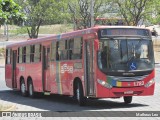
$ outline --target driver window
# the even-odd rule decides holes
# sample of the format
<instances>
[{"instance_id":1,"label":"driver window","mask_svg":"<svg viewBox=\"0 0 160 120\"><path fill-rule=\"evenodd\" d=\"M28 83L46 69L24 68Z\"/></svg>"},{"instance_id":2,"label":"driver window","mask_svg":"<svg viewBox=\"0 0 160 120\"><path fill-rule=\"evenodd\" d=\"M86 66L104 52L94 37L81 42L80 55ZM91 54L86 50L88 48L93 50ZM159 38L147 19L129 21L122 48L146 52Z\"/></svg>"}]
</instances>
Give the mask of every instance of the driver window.
<instances>
[{"instance_id":1,"label":"driver window","mask_svg":"<svg viewBox=\"0 0 160 120\"><path fill-rule=\"evenodd\" d=\"M99 45L100 50L99 53L99 61L98 62L101 69L106 69L108 65L108 60L109 54L108 56L109 51L108 42L106 41L102 42L100 42Z\"/></svg>"}]
</instances>

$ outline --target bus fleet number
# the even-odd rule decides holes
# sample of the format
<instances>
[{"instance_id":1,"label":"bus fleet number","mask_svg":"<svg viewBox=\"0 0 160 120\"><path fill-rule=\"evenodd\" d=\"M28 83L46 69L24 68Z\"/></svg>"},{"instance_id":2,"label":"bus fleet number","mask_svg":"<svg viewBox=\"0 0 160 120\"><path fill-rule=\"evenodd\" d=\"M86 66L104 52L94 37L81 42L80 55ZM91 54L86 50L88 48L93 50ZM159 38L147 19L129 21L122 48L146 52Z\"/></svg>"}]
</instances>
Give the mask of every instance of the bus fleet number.
<instances>
[{"instance_id":1,"label":"bus fleet number","mask_svg":"<svg viewBox=\"0 0 160 120\"><path fill-rule=\"evenodd\" d=\"M144 81L136 81L138 82L134 82L134 86L143 86L144 85Z\"/></svg>"}]
</instances>

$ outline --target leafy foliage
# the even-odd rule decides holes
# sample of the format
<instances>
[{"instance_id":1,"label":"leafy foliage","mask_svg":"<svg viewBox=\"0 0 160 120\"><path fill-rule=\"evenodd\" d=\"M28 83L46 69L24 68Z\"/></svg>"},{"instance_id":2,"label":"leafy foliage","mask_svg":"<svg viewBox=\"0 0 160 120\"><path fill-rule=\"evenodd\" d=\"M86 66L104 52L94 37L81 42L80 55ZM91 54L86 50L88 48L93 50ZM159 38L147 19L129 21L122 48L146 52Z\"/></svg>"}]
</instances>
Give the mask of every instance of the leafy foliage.
<instances>
[{"instance_id":1,"label":"leafy foliage","mask_svg":"<svg viewBox=\"0 0 160 120\"><path fill-rule=\"evenodd\" d=\"M24 19L25 19L25 18L24 14L21 13L20 10L21 12L21 7L12 0L0 0L0 24L4 24L4 22L9 23L13 22L12 21L16 22L21 21Z\"/></svg>"},{"instance_id":2,"label":"leafy foliage","mask_svg":"<svg viewBox=\"0 0 160 120\"><path fill-rule=\"evenodd\" d=\"M72 20L75 25L75 29L80 29L87 28L91 26L91 0L73 0L69 2L68 1L68 5L69 7L70 13ZM108 7L110 4L110 0L94 0L94 6L93 4L94 14L94 18L100 17L104 15L105 13L109 12L109 7Z\"/></svg>"},{"instance_id":3,"label":"leafy foliage","mask_svg":"<svg viewBox=\"0 0 160 120\"><path fill-rule=\"evenodd\" d=\"M151 15L147 16L147 18L151 23L156 24L160 24L160 1L158 0L153 0L152 3L151 5L150 3L150 13L149 14Z\"/></svg>"},{"instance_id":4,"label":"leafy foliage","mask_svg":"<svg viewBox=\"0 0 160 120\"><path fill-rule=\"evenodd\" d=\"M120 15L124 18L128 26L129 25L138 25L138 22L141 20L143 20L147 18L150 14L149 14L151 11L151 9L150 9L153 2L152 0L113 0L114 5L118 7L115 7L117 11L119 14Z\"/></svg>"},{"instance_id":5,"label":"leafy foliage","mask_svg":"<svg viewBox=\"0 0 160 120\"><path fill-rule=\"evenodd\" d=\"M28 26L27 31L28 29L28 34L30 38L36 38L38 37L39 29L42 24L48 24L56 22L61 22L63 21L62 17L63 19L66 15L64 11L65 11L65 0L59 0L61 1L55 0L29 0L25 1L23 0L23 2L19 0L16 1L19 3L20 3L25 11L27 18L25 25Z\"/></svg>"}]
</instances>

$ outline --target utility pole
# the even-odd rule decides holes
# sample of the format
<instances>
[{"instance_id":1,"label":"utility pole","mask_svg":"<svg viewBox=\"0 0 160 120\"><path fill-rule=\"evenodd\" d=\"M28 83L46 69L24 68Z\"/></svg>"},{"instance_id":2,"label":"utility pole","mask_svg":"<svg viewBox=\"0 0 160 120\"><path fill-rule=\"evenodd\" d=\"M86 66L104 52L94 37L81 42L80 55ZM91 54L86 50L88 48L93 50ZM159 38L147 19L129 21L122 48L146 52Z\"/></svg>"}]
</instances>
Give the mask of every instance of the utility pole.
<instances>
[{"instance_id":1,"label":"utility pole","mask_svg":"<svg viewBox=\"0 0 160 120\"><path fill-rule=\"evenodd\" d=\"M4 34L6 37L6 41L10 40L9 39L8 26L8 25L5 21L4 26Z\"/></svg>"},{"instance_id":2,"label":"utility pole","mask_svg":"<svg viewBox=\"0 0 160 120\"><path fill-rule=\"evenodd\" d=\"M94 7L93 9L94 5L94 0L91 0L91 12L90 10L91 18L91 27L94 27Z\"/></svg>"},{"instance_id":3,"label":"utility pole","mask_svg":"<svg viewBox=\"0 0 160 120\"><path fill-rule=\"evenodd\" d=\"M4 36L8 35L7 34L7 30L6 21L4 24Z\"/></svg>"},{"instance_id":4,"label":"utility pole","mask_svg":"<svg viewBox=\"0 0 160 120\"><path fill-rule=\"evenodd\" d=\"M9 35L8 24L7 25L7 36L6 41L10 40L9 39Z\"/></svg>"}]
</instances>

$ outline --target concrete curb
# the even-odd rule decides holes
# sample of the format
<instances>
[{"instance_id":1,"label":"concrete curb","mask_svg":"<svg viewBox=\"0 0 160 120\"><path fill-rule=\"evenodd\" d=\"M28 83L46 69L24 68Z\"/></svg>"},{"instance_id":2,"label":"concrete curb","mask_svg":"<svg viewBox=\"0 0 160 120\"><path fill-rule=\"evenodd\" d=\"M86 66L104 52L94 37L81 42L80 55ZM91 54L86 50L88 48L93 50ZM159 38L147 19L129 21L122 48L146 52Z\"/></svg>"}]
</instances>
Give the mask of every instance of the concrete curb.
<instances>
[{"instance_id":1,"label":"concrete curb","mask_svg":"<svg viewBox=\"0 0 160 120\"><path fill-rule=\"evenodd\" d=\"M12 105L12 106L6 109L2 110L3 111L15 111L16 107L16 105Z\"/></svg>"}]
</instances>

